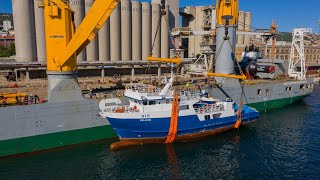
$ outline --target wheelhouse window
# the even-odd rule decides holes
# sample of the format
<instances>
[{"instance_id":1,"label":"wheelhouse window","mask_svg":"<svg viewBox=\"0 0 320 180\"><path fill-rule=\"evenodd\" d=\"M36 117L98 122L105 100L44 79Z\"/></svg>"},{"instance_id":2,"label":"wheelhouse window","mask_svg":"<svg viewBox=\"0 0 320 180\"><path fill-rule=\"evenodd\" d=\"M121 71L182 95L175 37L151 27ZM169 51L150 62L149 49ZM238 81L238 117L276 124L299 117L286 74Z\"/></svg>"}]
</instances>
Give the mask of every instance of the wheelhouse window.
<instances>
[{"instance_id":1,"label":"wheelhouse window","mask_svg":"<svg viewBox=\"0 0 320 180\"><path fill-rule=\"evenodd\" d=\"M149 101L149 105L155 105L156 103L156 101Z\"/></svg>"},{"instance_id":2,"label":"wheelhouse window","mask_svg":"<svg viewBox=\"0 0 320 180\"><path fill-rule=\"evenodd\" d=\"M221 116L221 113L217 113L219 114L213 114L212 117L213 119L218 118L222 117Z\"/></svg>"},{"instance_id":3,"label":"wheelhouse window","mask_svg":"<svg viewBox=\"0 0 320 180\"><path fill-rule=\"evenodd\" d=\"M189 105L181 105L180 107L179 105L179 110L188 110L189 109Z\"/></svg>"}]
</instances>

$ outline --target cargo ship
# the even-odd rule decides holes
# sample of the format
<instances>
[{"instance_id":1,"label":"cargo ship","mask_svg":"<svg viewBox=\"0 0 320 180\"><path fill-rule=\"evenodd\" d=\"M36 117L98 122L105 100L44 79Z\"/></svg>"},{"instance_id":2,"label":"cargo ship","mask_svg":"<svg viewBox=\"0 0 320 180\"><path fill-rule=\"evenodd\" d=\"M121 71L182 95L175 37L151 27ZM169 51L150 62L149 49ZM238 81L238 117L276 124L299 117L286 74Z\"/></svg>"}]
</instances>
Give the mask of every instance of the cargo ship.
<instances>
[{"instance_id":1,"label":"cargo ship","mask_svg":"<svg viewBox=\"0 0 320 180\"><path fill-rule=\"evenodd\" d=\"M44 8L46 33L47 61L48 93L48 101L41 104L34 104L22 106L9 106L0 108L0 157L32 152L104 139L117 136L108 122L99 115L100 109L97 101L85 99L83 96L77 80L76 58L95 36L98 31L115 8L119 0L96 0L88 13L91 16L86 16L79 28L75 32L73 18L73 11L65 1L59 0L44 0L40 7ZM229 95L234 101L238 102L242 99L240 95L243 86L245 94L244 103L254 107L259 110L263 110L285 106L305 97L311 93L313 89L312 83L307 80L300 81L296 80L284 81L267 81L269 82L250 80L240 84L238 80L217 77L216 81L225 93L218 88L211 87L207 89L208 93L219 99L224 99ZM232 48L225 43L216 62L216 72L223 74L233 74L235 67L232 56ZM234 44L234 40L236 32L236 21L226 26L222 23L217 27L217 38L220 43L225 39L226 30L228 32L228 39ZM235 20L237 15L233 15Z\"/></svg>"},{"instance_id":2,"label":"cargo ship","mask_svg":"<svg viewBox=\"0 0 320 180\"><path fill-rule=\"evenodd\" d=\"M259 50L253 46L243 52L242 61L239 63L243 70L247 75L247 77L251 77L253 79L248 79L241 83L231 79L226 79L220 80L220 84L223 88L223 92L218 88L209 88L208 92L218 98L227 98L228 96L238 103L242 100L246 104L262 112L273 109L284 107L294 103L310 95L313 91L313 85L314 81L311 79L300 80L287 77L288 71L288 65L282 60L263 59ZM242 89L244 93L244 97L241 99ZM279 76L279 80L275 78Z\"/></svg>"}]
</instances>

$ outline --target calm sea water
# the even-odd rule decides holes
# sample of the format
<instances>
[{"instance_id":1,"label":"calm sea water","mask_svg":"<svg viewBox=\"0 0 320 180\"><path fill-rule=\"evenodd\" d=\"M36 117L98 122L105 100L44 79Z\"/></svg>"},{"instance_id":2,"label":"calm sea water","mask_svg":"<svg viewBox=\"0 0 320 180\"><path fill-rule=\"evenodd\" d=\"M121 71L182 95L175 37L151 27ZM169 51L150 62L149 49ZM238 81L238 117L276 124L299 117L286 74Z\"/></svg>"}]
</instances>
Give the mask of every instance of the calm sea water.
<instances>
[{"instance_id":1,"label":"calm sea water","mask_svg":"<svg viewBox=\"0 0 320 180\"><path fill-rule=\"evenodd\" d=\"M43 152L32 155L16 158L10 158L0 159L0 179L152 179L189 179L244 178L250 177L261 178L305 178L309 179L320 178L320 89L317 85L313 94L302 101L289 107L272 111L262 114L261 118L255 123L237 130L231 131L197 141L167 145L147 145L114 152L109 152L109 145L117 140L111 140L83 145L75 147Z\"/></svg>"}]
</instances>

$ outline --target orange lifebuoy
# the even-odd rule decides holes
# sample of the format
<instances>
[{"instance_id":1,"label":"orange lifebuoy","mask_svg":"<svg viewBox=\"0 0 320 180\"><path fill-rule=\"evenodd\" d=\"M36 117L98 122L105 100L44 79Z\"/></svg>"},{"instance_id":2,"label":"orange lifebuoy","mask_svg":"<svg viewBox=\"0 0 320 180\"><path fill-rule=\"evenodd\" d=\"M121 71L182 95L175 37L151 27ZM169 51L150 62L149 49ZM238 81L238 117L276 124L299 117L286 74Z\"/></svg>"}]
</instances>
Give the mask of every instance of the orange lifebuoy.
<instances>
[{"instance_id":1,"label":"orange lifebuoy","mask_svg":"<svg viewBox=\"0 0 320 180\"><path fill-rule=\"evenodd\" d=\"M121 109L117 109L115 112L117 113L121 113L125 112L125 108L123 106Z\"/></svg>"}]
</instances>

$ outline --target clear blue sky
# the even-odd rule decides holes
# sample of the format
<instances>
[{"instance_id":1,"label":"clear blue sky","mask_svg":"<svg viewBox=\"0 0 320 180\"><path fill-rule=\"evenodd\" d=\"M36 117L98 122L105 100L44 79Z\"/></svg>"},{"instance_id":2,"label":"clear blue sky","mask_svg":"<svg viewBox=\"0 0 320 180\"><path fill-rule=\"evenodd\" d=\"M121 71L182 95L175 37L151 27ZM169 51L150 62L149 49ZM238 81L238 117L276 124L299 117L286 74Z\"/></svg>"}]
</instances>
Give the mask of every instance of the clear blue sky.
<instances>
[{"instance_id":1,"label":"clear blue sky","mask_svg":"<svg viewBox=\"0 0 320 180\"><path fill-rule=\"evenodd\" d=\"M320 13L319 9L320 5L320 0L261 0L240 0L240 8L241 10L253 12L253 22L252 26L259 28L267 28L270 26L272 19L275 19L278 25L280 31L285 31L289 32L294 28L298 28L302 27L309 28L313 28L313 32L318 32L317 18L320 18ZM215 0L180 0L180 6L185 6L192 5L190 6L206 5L215 4ZM0 12L12 12L11 4L11 0L0 0ZM149 0L141 0L144 1L151 1Z\"/></svg>"}]
</instances>

